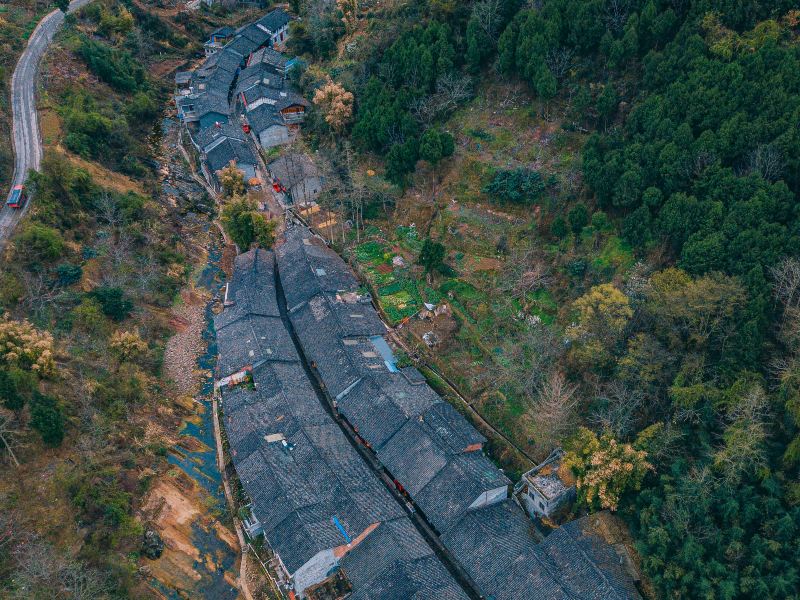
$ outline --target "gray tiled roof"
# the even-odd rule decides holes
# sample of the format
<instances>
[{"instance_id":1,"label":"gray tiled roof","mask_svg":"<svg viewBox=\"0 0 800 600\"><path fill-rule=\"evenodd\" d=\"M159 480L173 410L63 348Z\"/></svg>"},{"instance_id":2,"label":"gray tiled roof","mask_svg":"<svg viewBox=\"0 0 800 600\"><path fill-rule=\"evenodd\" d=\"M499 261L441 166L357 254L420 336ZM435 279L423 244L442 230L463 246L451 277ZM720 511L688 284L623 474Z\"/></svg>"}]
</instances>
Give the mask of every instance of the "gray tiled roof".
<instances>
[{"instance_id":1,"label":"gray tiled roof","mask_svg":"<svg viewBox=\"0 0 800 600\"><path fill-rule=\"evenodd\" d=\"M640 596L629 576L625 573L618 556L612 547L588 530L590 517L581 518L556 530L539 544L531 521L511 499L504 502L469 512L449 531L442 536L442 541L465 568L484 594L502 600L640 600Z\"/></svg>"},{"instance_id":2,"label":"gray tiled roof","mask_svg":"<svg viewBox=\"0 0 800 600\"><path fill-rule=\"evenodd\" d=\"M297 360L296 350L280 318L256 315L247 315L217 330L218 362L218 376L223 377L239 371L248 366L253 366L265 361L282 361Z\"/></svg>"},{"instance_id":3,"label":"gray tiled roof","mask_svg":"<svg viewBox=\"0 0 800 600\"><path fill-rule=\"evenodd\" d=\"M277 252L279 272L291 311L290 315L304 351L313 357L318 373L332 395L340 394L337 400L338 409L372 447L383 464L405 489L441 535L444 543L467 570L484 596L505 599L559 600L564 599L638 598L629 579L614 562L614 551L606 544L597 541L575 535L579 526L571 525L557 532L537 549L532 522L511 499L472 510L469 506L485 492L502 489L510 482L481 451L473 449L486 440L451 406L441 401L415 369L394 373L381 364L383 358L370 351L371 341L346 330L331 303L331 291L356 289L357 284L344 261L301 227L288 231L286 243ZM414 596L403 588L405 566L383 570L384 576L372 583L385 597ZM358 598L373 598L366 591Z\"/></svg>"},{"instance_id":4,"label":"gray tiled roof","mask_svg":"<svg viewBox=\"0 0 800 600\"><path fill-rule=\"evenodd\" d=\"M249 106L262 100L261 104L268 104L276 109L280 111L292 106L300 105L305 107L310 104L303 97L289 89L277 89L270 85L266 85L262 83L258 83L242 91L244 99L245 106Z\"/></svg>"},{"instance_id":5,"label":"gray tiled roof","mask_svg":"<svg viewBox=\"0 0 800 600\"><path fill-rule=\"evenodd\" d=\"M218 95L204 92L198 94L193 97L192 101L188 102L195 104L195 111L199 117L211 113L217 113L221 115L230 115L230 110L228 104L227 99Z\"/></svg>"},{"instance_id":6,"label":"gray tiled roof","mask_svg":"<svg viewBox=\"0 0 800 600\"><path fill-rule=\"evenodd\" d=\"M384 444L401 428L408 418L397 405L388 398L370 378L362 379L353 389L338 400L338 410L357 430L362 437L369 442L374 449L378 449Z\"/></svg>"},{"instance_id":7,"label":"gray tiled roof","mask_svg":"<svg viewBox=\"0 0 800 600\"><path fill-rule=\"evenodd\" d=\"M240 56L239 64L261 45L260 44L264 42L257 42L249 37L239 34L223 48L225 50L232 51Z\"/></svg>"},{"instance_id":8,"label":"gray tiled roof","mask_svg":"<svg viewBox=\"0 0 800 600\"><path fill-rule=\"evenodd\" d=\"M415 498L417 504L440 533L447 531L461 519L472 503L479 499L483 493L507 486L510 482L480 450L451 457L448 463Z\"/></svg>"},{"instance_id":9,"label":"gray tiled roof","mask_svg":"<svg viewBox=\"0 0 800 600\"><path fill-rule=\"evenodd\" d=\"M283 9L278 8L270 12L256 22L263 26L273 33L278 31L290 22L291 18Z\"/></svg>"},{"instance_id":10,"label":"gray tiled roof","mask_svg":"<svg viewBox=\"0 0 800 600\"><path fill-rule=\"evenodd\" d=\"M235 41L228 44L221 50L212 56L217 58L216 65L218 69L233 73L234 73L240 68L243 61L247 54L239 51L234 43Z\"/></svg>"},{"instance_id":11,"label":"gray tiled roof","mask_svg":"<svg viewBox=\"0 0 800 600\"><path fill-rule=\"evenodd\" d=\"M227 166L233 161L238 165L256 165L257 161L249 145L242 141L231 139L226 140L208 151L206 155L206 160L211 171L215 172L222 169Z\"/></svg>"},{"instance_id":12,"label":"gray tiled roof","mask_svg":"<svg viewBox=\"0 0 800 600\"><path fill-rule=\"evenodd\" d=\"M286 362L265 361L252 368L252 383L221 388L224 422L234 464L270 547L278 554L289 572L293 573L318 553L347 545L341 526L352 541L374 524L379 525L341 559L343 568L359 598L439 598L463 600L464 594L385 488L374 475L321 404L296 353ZM261 353L265 337L269 345L279 338L292 343L277 313L273 254L262 250L252 250L235 258L234 274L227 293L237 301L216 317L220 371L230 370L231 356L252 361L248 348L254 344Z\"/></svg>"},{"instance_id":13,"label":"gray tiled roof","mask_svg":"<svg viewBox=\"0 0 800 600\"><path fill-rule=\"evenodd\" d=\"M447 446L451 452L458 453L462 452L474 444L482 444L487 440L472 425L447 402L437 402L422 413L422 418L429 430L437 435L441 443Z\"/></svg>"},{"instance_id":14,"label":"gray tiled roof","mask_svg":"<svg viewBox=\"0 0 800 600\"><path fill-rule=\"evenodd\" d=\"M237 124L229 123L225 123L218 126L207 127L196 131L190 132L193 142L202 150L206 150L210 146L222 138L226 138L237 139L243 141L246 139L243 131Z\"/></svg>"},{"instance_id":15,"label":"gray tiled roof","mask_svg":"<svg viewBox=\"0 0 800 600\"><path fill-rule=\"evenodd\" d=\"M398 600L419 599L461 600L467 597L438 560L408 519L399 519L381 524L369 537L342 559L341 567L356 591L349 598L357 600Z\"/></svg>"},{"instance_id":16,"label":"gray tiled roof","mask_svg":"<svg viewBox=\"0 0 800 600\"><path fill-rule=\"evenodd\" d=\"M307 302L291 315L291 319L306 356L314 365L318 371L329 393L334 397L342 393L360 378L360 374L350 360L348 353L341 341L336 335L337 331L336 324L333 319L325 318L317 320L311 307ZM282 281L285 290L286 283Z\"/></svg>"},{"instance_id":17,"label":"gray tiled roof","mask_svg":"<svg viewBox=\"0 0 800 600\"><path fill-rule=\"evenodd\" d=\"M316 400L307 381L298 391L295 387L300 379L299 363L289 364L267 364L254 370L255 389L241 387L223 391L223 407L233 455L238 474L253 504L254 512L261 523L272 548L278 553L289 571L293 572L319 551L346 544L346 539L333 521L334 517L352 539L371 524L403 517L402 512L327 414L309 405L293 405L301 397ZM263 436L282 433L287 443L281 441L267 442Z\"/></svg>"},{"instance_id":18,"label":"gray tiled roof","mask_svg":"<svg viewBox=\"0 0 800 600\"><path fill-rule=\"evenodd\" d=\"M240 30L238 34L251 41L255 45L254 49L268 42L270 38L270 34L255 23L251 23Z\"/></svg>"},{"instance_id":19,"label":"gray tiled roof","mask_svg":"<svg viewBox=\"0 0 800 600\"><path fill-rule=\"evenodd\" d=\"M409 493L414 498L447 466L449 457L436 443L420 424L415 419L406 421L402 428L385 444L379 453L380 460Z\"/></svg>"},{"instance_id":20,"label":"gray tiled roof","mask_svg":"<svg viewBox=\"0 0 800 600\"><path fill-rule=\"evenodd\" d=\"M212 32L211 36L224 37L229 37L235 33L235 31L232 27L228 26L222 26Z\"/></svg>"},{"instance_id":21,"label":"gray tiled roof","mask_svg":"<svg viewBox=\"0 0 800 600\"><path fill-rule=\"evenodd\" d=\"M554 578L547 578L549 572L537 566L537 557L533 554L537 540L533 523L510 498L503 502L469 512L452 528L441 537L444 544L467 571L484 595L501 600L523 599L536 596L527 595L540 591L527 589L529 582L526 577L520 580L515 576L520 565L530 571L541 572L539 584L544 598L560 599L565 598Z\"/></svg>"},{"instance_id":22,"label":"gray tiled roof","mask_svg":"<svg viewBox=\"0 0 800 600\"><path fill-rule=\"evenodd\" d=\"M260 64L247 67L240 72L237 82L235 91L238 97L243 92L257 85L262 85L279 90L284 89L285 85L285 81L282 76L274 73L265 65Z\"/></svg>"},{"instance_id":23,"label":"gray tiled roof","mask_svg":"<svg viewBox=\"0 0 800 600\"><path fill-rule=\"evenodd\" d=\"M281 279L289 308L292 309L322 292L353 291L357 290L360 284L345 263L318 238L310 234L306 228L296 227L287 233L285 242L276 251ZM284 158L272 162L269 166L270 172L288 186L286 182L292 180L292 173L298 170L303 171L304 158Z\"/></svg>"},{"instance_id":24,"label":"gray tiled roof","mask_svg":"<svg viewBox=\"0 0 800 600\"><path fill-rule=\"evenodd\" d=\"M233 276L228 286L227 295L229 306L225 307L224 311L215 317L215 327L219 329L249 314L265 316L281 317L276 298L274 256L272 252L259 249L253 249L236 257Z\"/></svg>"},{"instance_id":25,"label":"gray tiled roof","mask_svg":"<svg viewBox=\"0 0 800 600\"><path fill-rule=\"evenodd\" d=\"M285 126L283 120L274 108L268 105L262 105L251 111L246 114L247 121L253 131L258 134L270 127L274 125Z\"/></svg>"},{"instance_id":26,"label":"gray tiled roof","mask_svg":"<svg viewBox=\"0 0 800 600\"><path fill-rule=\"evenodd\" d=\"M286 69L289 59L279 52L269 47L265 47L260 49L252 54L249 61L248 66L251 66L255 64L261 64L269 66L279 73L283 73Z\"/></svg>"},{"instance_id":27,"label":"gray tiled roof","mask_svg":"<svg viewBox=\"0 0 800 600\"><path fill-rule=\"evenodd\" d=\"M538 549L550 559L558 568L561 581L575 596L594 600L607 599L636 599L640 597L632 581L621 564L620 557L613 548L592 531L591 522L596 516L588 516L570 522L556 530L539 545Z\"/></svg>"}]
</instances>

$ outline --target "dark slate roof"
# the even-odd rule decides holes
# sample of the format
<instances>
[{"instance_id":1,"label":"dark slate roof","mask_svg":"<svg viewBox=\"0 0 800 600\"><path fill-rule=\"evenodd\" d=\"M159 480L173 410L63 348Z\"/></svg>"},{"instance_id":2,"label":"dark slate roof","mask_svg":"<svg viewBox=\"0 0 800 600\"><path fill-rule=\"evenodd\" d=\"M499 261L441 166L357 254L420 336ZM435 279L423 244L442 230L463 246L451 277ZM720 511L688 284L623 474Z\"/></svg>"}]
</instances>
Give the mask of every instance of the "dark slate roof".
<instances>
[{"instance_id":1,"label":"dark slate roof","mask_svg":"<svg viewBox=\"0 0 800 600\"><path fill-rule=\"evenodd\" d=\"M416 502L434 526L441 532L449 530L465 513L473 502L479 499L482 494L509 485L510 481L482 452L476 451L451 457L448 463L415 498Z\"/></svg>"},{"instance_id":2,"label":"dark slate roof","mask_svg":"<svg viewBox=\"0 0 800 600\"><path fill-rule=\"evenodd\" d=\"M229 43L221 50L213 55L212 58L217 57L216 65L218 69L234 73L240 68L243 60L247 55L239 51L234 43Z\"/></svg>"},{"instance_id":3,"label":"dark slate roof","mask_svg":"<svg viewBox=\"0 0 800 600\"><path fill-rule=\"evenodd\" d=\"M224 377L237 372L248 366L253 366L266 361L298 361L296 350L280 318L256 315L247 315L217 330L218 360L218 376Z\"/></svg>"},{"instance_id":4,"label":"dark slate roof","mask_svg":"<svg viewBox=\"0 0 800 600\"><path fill-rule=\"evenodd\" d=\"M211 36L224 37L229 37L233 35L235 31L232 27L228 26L222 26L212 32Z\"/></svg>"},{"instance_id":5,"label":"dark slate roof","mask_svg":"<svg viewBox=\"0 0 800 600\"><path fill-rule=\"evenodd\" d=\"M236 257L235 262L233 276L228 286L227 297L228 305L214 320L215 326L218 330L247 315L256 315L276 317L280 317L276 296L274 261L274 256L272 252L259 249L253 249Z\"/></svg>"},{"instance_id":6,"label":"dark slate roof","mask_svg":"<svg viewBox=\"0 0 800 600\"><path fill-rule=\"evenodd\" d=\"M240 72L237 82L235 92L238 95L256 85L264 85L279 90L284 89L285 85L285 81L282 76L274 73L266 65L260 64L247 67Z\"/></svg>"},{"instance_id":7,"label":"dark slate roof","mask_svg":"<svg viewBox=\"0 0 800 600\"><path fill-rule=\"evenodd\" d=\"M363 541L343 558L340 566L355 590L350 599L361 600L386 600L429 599L462 600L466 596L428 546L408 519L398 519L383 523Z\"/></svg>"},{"instance_id":8,"label":"dark slate roof","mask_svg":"<svg viewBox=\"0 0 800 600\"><path fill-rule=\"evenodd\" d=\"M260 43L255 41L250 38L240 34L233 40L227 43L223 50L223 51L228 50L234 52L240 56L239 64L261 45Z\"/></svg>"},{"instance_id":9,"label":"dark slate roof","mask_svg":"<svg viewBox=\"0 0 800 600\"><path fill-rule=\"evenodd\" d=\"M291 315L291 319L306 356L315 366L324 382L329 393L334 397L342 393L360 379L360 374L353 364L341 340L336 336L338 331L336 322L329 318L318 319L311 306L307 302ZM285 290L286 284L282 281Z\"/></svg>"},{"instance_id":10,"label":"dark slate roof","mask_svg":"<svg viewBox=\"0 0 800 600\"><path fill-rule=\"evenodd\" d=\"M594 516L581 518L558 529L539 544L531 521L511 499L501 503L468 512L456 526L442 536L442 541L466 569L484 595L503 600L641 600L630 577L626 574L614 549L590 531L589 522Z\"/></svg>"},{"instance_id":11,"label":"dark slate roof","mask_svg":"<svg viewBox=\"0 0 800 600\"><path fill-rule=\"evenodd\" d=\"M367 297L366 301L359 301L354 294L342 294L329 292L316 297L325 301L332 315L336 318L342 332L342 337L354 337L381 336L386 333L386 329L378 314Z\"/></svg>"},{"instance_id":12,"label":"dark slate roof","mask_svg":"<svg viewBox=\"0 0 800 600\"><path fill-rule=\"evenodd\" d=\"M338 400L338 410L359 433L375 449L380 448L401 428L408 418L402 411L370 378L360 380L354 388Z\"/></svg>"},{"instance_id":13,"label":"dark slate roof","mask_svg":"<svg viewBox=\"0 0 800 600\"><path fill-rule=\"evenodd\" d=\"M441 536L443 543L465 569L485 596L491 596L498 600L506 600L532 598L545 598L555 600L565 598L554 577L548 577L549 571L539 566L537 558L534 554L537 540L533 523L512 500L508 499L503 502L469 512L452 528ZM513 577L515 570L521 566L541 573L540 590L526 589L529 581ZM541 596L531 595L542 592Z\"/></svg>"},{"instance_id":14,"label":"dark slate roof","mask_svg":"<svg viewBox=\"0 0 800 600\"><path fill-rule=\"evenodd\" d=\"M259 27L257 23L251 23L240 30L239 34L252 42L254 46L252 51L269 41L270 37L270 33Z\"/></svg>"},{"instance_id":15,"label":"dark slate roof","mask_svg":"<svg viewBox=\"0 0 800 600\"><path fill-rule=\"evenodd\" d=\"M290 22L291 18L287 12L279 8L270 12L257 21L257 24L261 25L272 33L274 33L278 31Z\"/></svg>"},{"instance_id":16,"label":"dark slate roof","mask_svg":"<svg viewBox=\"0 0 800 600\"><path fill-rule=\"evenodd\" d=\"M559 528L544 540L538 547L558 568L561 581L575 596L595 600L606 599L639 599L640 597L632 580L625 570L616 551L592 530L591 521L600 516L590 515L573 521Z\"/></svg>"},{"instance_id":17,"label":"dark slate roof","mask_svg":"<svg viewBox=\"0 0 800 600\"><path fill-rule=\"evenodd\" d=\"M253 370L254 389L243 385L222 389L224 401L224 420L233 455L236 460L243 460L264 443L264 436L272 434L283 434L288 438L305 426L330 423L330 416L325 412L299 363L289 362L285 363L264 363Z\"/></svg>"},{"instance_id":18,"label":"dark slate roof","mask_svg":"<svg viewBox=\"0 0 800 600\"><path fill-rule=\"evenodd\" d=\"M471 445L484 443L487 439L481 434L459 413L448 402L437 402L423 412L421 421L428 427L430 432L438 436L439 441L455 454L465 451Z\"/></svg>"},{"instance_id":19,"label":"dark slate roof","mask_svg":"<svg viewBox=\"0 0 800 600\"><path fill-rule=\"evenodd\" d=\"M247 121L253 131L258 134L274 125L285 126L283 120L274 108L268 105L262 105L251 111L246 114Z\"/></svg>"},{"instance_id":20,"label":"dark slate roof","mask_svg":"<svg viewBox=\"0 0 800 600\"><path fill-rule=\"evenodd\" d=\"M540 600L622 598L638 599L631 580L623 573L613 550L607 545L585 535L575 525L562 529L538 549L532 522L511 499L480 508L469 508L484 492L506 487L510 482L481 451L467 449L486 440L460 414L438 397L414 368L391 373L368 337L347 334L332 303L338 290L356 291L357 282L343 260L302 227L288 231L286 242L276 251L280 278L291 310L290 316L305 353L313 361L329 393L337 399L338 409L375 451L390 473L402 484L431 523L443 534L441 539L470 574L484 596L502 600L523 599ZM364 591L359 598L414 597L407 585L408 565L382 567L382 577L373 580L369 590L379 590L375 597Z\"/></svg>"},{"instance_id":21,"label":"dark slate roof","mask_svg":"<svg viewBox=\"0 0 800 600\"><path fill-rule=\"evenodd\" d=\"M247 138L239 125L232 123L225 123L218 126L207 127L190 133L193 143L204 151L211 146L226 138L234 139L243 141Z\"/></svg>"},{"instance_id":22,"label":"dark slate roof","mask_svg":"<svg viewBox=\"0 0 800 600\"><path fill-rule=\"evenodd\" d=\"M276 251L281 278L289 309L294 308L322 292L355 291L359 288L358 281L345 263L317 237L311 235L307 228L295 227L287 233L285 242ZM302 165L303 160L285 159L271 162L269 168L271 173L283 181L295 170L303 170L301 165L294 169L290 166L295 163Z\"/></svg>"},{"instance_id":23,"label":"dark slate roof","mask_svg":"<svg viewBox=\"0 0 800 600\"><path fill-rule=\"evenodd\" d=\"M186 84L190 82L192 78L192 73L189 71L179 71L175 73L175 83L179 85Z\"/></svg>"},{"instance_id":24,"label":"dark slate roof","mask_svg":"<svg viewBox=\"0 0 800 600\"><path fill-rule=\"evenodd\" d=\"M269 364L256 369L254 374L255 390L243 387L223 392L226 422L231 431L231 445L238 474L253 503L254 513L261 523L271 547L278 553L289 571L293 572L319 551L345 545L347 541L333 521L334 516L351 538L355 538L371 524L404 517L402 512L331 419L309 405L292 406L301 397L317 400L306 382L300 390L294 389L300 379L299 364ZM267 442L263 436L282 433L286 441ZM244 401L240 396L252 396ZM281 390L275 394L275 386Z\"/></svg>"},{"instance_id":25,"label":"dark slate roof","mask_svg":"<svg viewBox=\"0 0 800 600\"><path fill-rule=\"evenodd\" d=\"M448 464L449 457L427 433L422 425L415 419L406 421L402 428L385 444L379 453L380 460L409 493L415 499L423 490Z\"/></svg>"},{"instance_id":26,"label":"dark slate roof","mask_svg":"<svg viewBox=\"0 0 800 600\"><path fill-rule=\"evenodd\" d=\"M238 165L256 165L257 161L251 149L245 142L232 139L226 139L225 141L209 150L206 155L207 164L213 173L229 165L233 161Z\"/></svg>"},{"instance_id":27,"label":"dark slate roof","mask_svg":"<svg viewBox=\"0 0 800 600\"><path fill-rule=\"evenodd\" d=\"M289 59L279 52L269 47L265 47L260 49L252 54L248 62L248 66L251 66L255 64L263 64L272 68L281 73L285 71L289 61Z\"/></svg>"},{"instance_id":28,"label":"dark slate roof","mask_svg":"<svg viewBox=\"0 0 800 600\"><path fill-rule=\"evenodd\" d=\"M283 110L291 106L295 106L300 105L306 107L310 104L302 96L288 89L277 89L269 85L258 83L242 91L245 105L248 106L255 104L268 104L275 107L278 110Z\"/></svg>"}]
</instances>

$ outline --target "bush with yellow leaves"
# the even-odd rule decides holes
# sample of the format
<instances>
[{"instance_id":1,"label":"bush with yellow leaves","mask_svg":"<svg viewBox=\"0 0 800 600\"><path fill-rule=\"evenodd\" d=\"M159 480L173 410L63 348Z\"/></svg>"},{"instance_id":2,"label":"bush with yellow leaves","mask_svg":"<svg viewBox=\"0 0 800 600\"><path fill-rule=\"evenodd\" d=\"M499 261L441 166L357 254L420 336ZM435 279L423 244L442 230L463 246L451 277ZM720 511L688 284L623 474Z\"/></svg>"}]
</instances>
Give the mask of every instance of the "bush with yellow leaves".
<instances>
[{"instance_id":1,"label":"bush with yellow leaves","mask_svg":"<svg viewBox=\"0 0 800 600\"><path fill-rule=\"evenodd\" d=\"M41 376L52 374L55 370L53 343L53 338L50 333L36 329L31 323L26 320L18 321L11 319L7 313L0 321L0 360L8 365L35 372Z\"/></svg>"},{"instance_id":2,"label":"bush with yellow leaves","mask_svg":"<svg viewBox=\"0 0 800 600\"><path fill-rule=\"evenodd\" d=\"M110 341L110 349L121 362L134 360L142 356L147 352L148 348L147 342L143 340L137 330L128 331L118 330L112 334Z\"/></svg>"},{"instance_id":3,"label":"bush with yellow leaves","mask_svg":"<svg viewBox=\"0 0 800 600\"><path fill-rule=\"evenodd\" d=\"M619 443L610 433L604 433L600 436L582 426L578 433L568 446L563 463L577 478L576 485L579 501L591 508L616 510L622 494L629 489L640 490L644 475L654 467L647 461L647 452L636 448L628 443Z\"/></svg>"}]
</instances>

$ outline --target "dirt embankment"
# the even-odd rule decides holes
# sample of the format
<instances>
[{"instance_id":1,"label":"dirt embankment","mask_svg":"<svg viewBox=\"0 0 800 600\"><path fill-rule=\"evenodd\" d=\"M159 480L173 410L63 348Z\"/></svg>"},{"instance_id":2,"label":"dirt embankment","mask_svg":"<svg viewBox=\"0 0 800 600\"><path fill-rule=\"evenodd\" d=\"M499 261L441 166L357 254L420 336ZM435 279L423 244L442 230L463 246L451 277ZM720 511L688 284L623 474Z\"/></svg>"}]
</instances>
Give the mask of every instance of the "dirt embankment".
<instances>
[{"instance_id":1,"label":"dirt embankment","mask_svg":"<svg viewBox=\"0 0 800 600\"><path fill-rule=\"evenodd\" d=\"M197 358L205 349L205 343L202 337L205 326L205 307L209 299L209 292L191 286L180 292L181 303L170 311L170 323L176 332L168 341L165 349L164 364L165 375L175 384L176 390L180 396L192 398L200 393L203 375L196 364Z\"/></svg>"}]
</instances>

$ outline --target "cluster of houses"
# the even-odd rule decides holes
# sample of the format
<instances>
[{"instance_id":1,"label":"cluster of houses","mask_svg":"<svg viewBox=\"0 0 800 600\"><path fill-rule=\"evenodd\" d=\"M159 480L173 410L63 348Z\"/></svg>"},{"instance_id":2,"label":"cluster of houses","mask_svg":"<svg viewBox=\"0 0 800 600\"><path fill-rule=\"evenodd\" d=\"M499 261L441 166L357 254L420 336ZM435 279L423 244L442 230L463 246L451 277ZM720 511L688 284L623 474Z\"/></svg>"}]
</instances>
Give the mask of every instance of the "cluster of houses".
<instances>
[{"instance_id":1,"label":"cluster of houses","mask_svg":"<svg viewBox=\"0 0 800 600\"><path fill-rule=\"evenodd\" d=\"M464 600L468 598L384 486L378 480L320 402L281 317L277 297L274 253L257 249L236 257L233 277L226 290L224 311L214 319L219 353L217 372L227 435L236 472L251 501L252 518L245 523L249 536L263 535L273 554L272 564L289 596L318 600L348 596L354 599L381 598L438 598Z\"/></svg>"},{"instance_id":2,"label":"cluster of houses","mask_svg":"<svg viewBox=\"0 0 800 600\"><path fill-rule=\"evenodd\" d=\"M415 368L399 366L385 337L387 330L347 264L306 228L294 225L274 255L257 249L239 257L226 295L225 310L215 319L219 351L219 385L234 464L251 502L250 535L263 534L286 581L301 598L462 598L466 589L477 590L482 597L497 599L640 599L624 553L597 534L588 517L575 520L543 539L521 506L553 508L570 493L570 485L548 487L541 479L552 475L558 455L524 480L540 482L541 487L528 486L520 493L528 499L518 503L509 480L483 453L485 438L448 403L441 400ZM301 362L307 365L324 398L390 478L396 491L424 518L466 580L456 582L381 487L322 405ZM285 299L285 309L297 341L296 348L281 320L275 297L278 281ZM554 505L537 504L542 486L550 491Z\"/></svg>"},{"instance_id":3,"label":"cluster of houses","mask_svg":"<svg viewBox=\"0 0 800 600\"><path fill-rule=\"evenodd\" d=\"M213 32L204 46L205 59L195 71L177 73L175 77L177 114L189 131L193 144L200 155L204 174L211 185L219 189L219 171L233 162L243 173L247 182L257 179L258 159L249 141L265 149L291 142L304 118L309 102L292 90L287 81L288 72L297 63L297 59L289 59L281 53L288 38L290 15L282 9L275 9L256 21L237 29L223 27Z\"/></svg>"}]
</instances>

